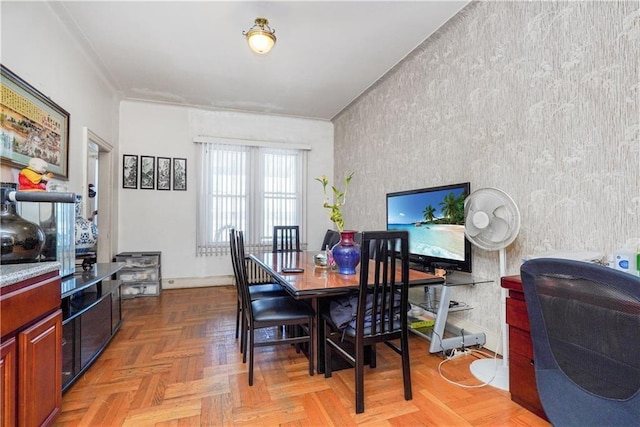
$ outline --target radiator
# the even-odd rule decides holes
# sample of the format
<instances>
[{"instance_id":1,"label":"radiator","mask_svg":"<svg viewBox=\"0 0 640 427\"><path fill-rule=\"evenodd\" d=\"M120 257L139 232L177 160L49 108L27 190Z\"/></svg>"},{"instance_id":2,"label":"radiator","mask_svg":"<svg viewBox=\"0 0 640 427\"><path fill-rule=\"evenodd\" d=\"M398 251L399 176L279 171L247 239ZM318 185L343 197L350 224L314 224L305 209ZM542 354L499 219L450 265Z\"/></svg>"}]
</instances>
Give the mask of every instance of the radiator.
<instances>
[{"instance_id":1,"label":"radiator","mask_svg":"<svg viewBox=\"0 0 640 427\"><path fill-rule=\"evenodd\" d=\"M272 283L274 280L270 274L266 271L258 264L251 259L252 258L247 258L246 261L247 272L248 282L251 286L253 284L268 283Z\"/></svg>"}]
</instances>

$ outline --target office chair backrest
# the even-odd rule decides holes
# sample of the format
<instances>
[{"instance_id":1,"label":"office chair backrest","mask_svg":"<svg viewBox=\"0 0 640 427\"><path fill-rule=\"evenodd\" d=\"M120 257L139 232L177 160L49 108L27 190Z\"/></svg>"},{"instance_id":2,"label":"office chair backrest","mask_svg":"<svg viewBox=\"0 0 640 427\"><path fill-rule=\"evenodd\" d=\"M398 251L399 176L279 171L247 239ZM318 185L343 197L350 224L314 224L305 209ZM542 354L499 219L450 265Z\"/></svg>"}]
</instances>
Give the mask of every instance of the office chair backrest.
<instances>
[{"instance_id":1,"label":"office chair backrest","mask_svg":"<svg viewBox=\"0 0 640 427\"><path fill-rule=\"evenodd\" d=\"M272 252L301 252L300 245L299 226L295 226L274 226L273 231L273 239Z\"/></svg>"},{"instance_id":2,"label":"office chair backrest","mask_svg":"<svg viewBox=\"0 0 640 427\"><path fill-rule=\"evenodd\" d=\"M382 334L400 330L402 325L406 325L406 317L408 302L409 257L408 252L408 231L368 231L362 233L358 310L356 327L356 331L370 331L370 335Z\"/></svg>"},{"instance_id":3,"label":"office chair backrest","mask_svg":"<svg viewBox=\"0 0 640 427\"><path fill-rule=\"evenodd\" d=\"M557 259L534 259L521 266L521 275L530 322L531 334L534 350L534 363L539 395L545 412L552 423L560 425L596 425L603 423L610 425L638 424L640 420L640 401L638 397L640 388L640 278L602 266L582 262Z\"/></svg>"}]
</instances>

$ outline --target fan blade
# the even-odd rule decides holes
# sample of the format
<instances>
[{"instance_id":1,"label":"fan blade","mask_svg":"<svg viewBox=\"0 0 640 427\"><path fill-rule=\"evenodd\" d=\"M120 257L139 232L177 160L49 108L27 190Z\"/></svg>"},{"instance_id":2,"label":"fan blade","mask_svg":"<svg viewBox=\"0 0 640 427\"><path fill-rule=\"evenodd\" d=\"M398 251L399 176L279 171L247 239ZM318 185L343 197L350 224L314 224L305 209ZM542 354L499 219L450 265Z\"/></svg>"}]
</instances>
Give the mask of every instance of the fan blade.
<instances>
[{"instance_id":1,"label":"fan blade","mask_svg":"<svg viewBox=\"0 0 640 427\"><path fill-rule=\"evenodd\" d=\"M504 204L503 200L501 198L489 193L483 193L478 195L476 199L474 204L477 210L483 211L489 215L491 215L496 209Z\"/></svg>"},{"instance_id":2,"label":"fan blade","mask_svg":"<svg viewBox=\"0 0 640 427\"><path fill-rule=\"evenodd\" d=\"M511 222L513 218L513 212L509 210L508 206L504 205L500 205L493 211L493 215L506 221Z\"/></svg>"},{"instance_id":3,"label":"fan blade","mask_svg":"<svg viewBox=\"0 0 640 427\"><path fill-rule=\"evenodd\" d=\"M503 219L498 217L492 217L488 232L488 236L491 241L496 243L501 242L506 239L509 234L509 223Z\"/></svg>"},{"instance_id":4,"label":"fan blade","mask_svg":"<svg viewBox=\"0 0 640 427\"><path fill-rule=\"evenodd\" d=\"M465 231L469 236L474 237L478 235L481 231L487 227L488 223L488 217L485 212L476 210L469 210L466 216L467 218L465 222Z\"/></svg>"}]
</instances>

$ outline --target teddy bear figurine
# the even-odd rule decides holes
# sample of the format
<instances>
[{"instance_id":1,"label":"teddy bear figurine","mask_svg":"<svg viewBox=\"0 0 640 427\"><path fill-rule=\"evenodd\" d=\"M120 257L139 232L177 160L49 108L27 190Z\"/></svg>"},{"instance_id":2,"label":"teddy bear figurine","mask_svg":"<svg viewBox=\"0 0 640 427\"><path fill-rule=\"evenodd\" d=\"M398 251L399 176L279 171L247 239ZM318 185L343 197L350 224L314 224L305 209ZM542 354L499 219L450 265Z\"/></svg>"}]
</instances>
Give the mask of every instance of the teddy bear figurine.
<instances>
[{"instance_id":1,"label":"teddy bear figurine","mask_svg":"<svg viewBox=\"0 0 640 427\"><path fill-rule=\"evenodd\" d=\"M39 158L31 158L28 163L28 166L21 170L18 177L19 189L21 191L46 191L46 187L48 180L52 178L54 174L47 172L47 163L43 160Z\"/></svg>"}]
</instances>

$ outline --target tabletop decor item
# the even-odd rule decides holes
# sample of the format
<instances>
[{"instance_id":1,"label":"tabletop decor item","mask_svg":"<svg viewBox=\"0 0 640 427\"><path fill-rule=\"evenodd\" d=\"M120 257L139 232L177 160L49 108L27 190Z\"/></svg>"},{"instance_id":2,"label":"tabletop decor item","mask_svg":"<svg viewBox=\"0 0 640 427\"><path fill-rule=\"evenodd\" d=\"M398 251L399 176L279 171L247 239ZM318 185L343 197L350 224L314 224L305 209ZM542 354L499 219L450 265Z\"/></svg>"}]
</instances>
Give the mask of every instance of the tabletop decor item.
<instances>
[{"instance_id":1,"label":"tabletop decor item","mask_svg":"<svg viewBox=\"0 0 640 427\"><path fill-rule=\"evenodd\" d=\"M344 220L340 208L345 205L348 186L354 174L353 172L344 178L344 190L340 191L336 186L331 186L334 199L334 203L330 205L326 187L330 184L324 174L321 178L314 178L323 185L324 200L323 207L330 210L330 218L336 226L342 239L331 249L332 256L337 266L339 274L356 274L355 269L360 261L360 247L354 240L356 231L350 230L344 230Z\"/></svg>"}]
</instances>

